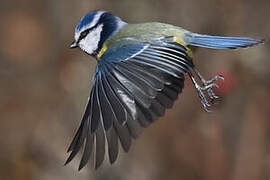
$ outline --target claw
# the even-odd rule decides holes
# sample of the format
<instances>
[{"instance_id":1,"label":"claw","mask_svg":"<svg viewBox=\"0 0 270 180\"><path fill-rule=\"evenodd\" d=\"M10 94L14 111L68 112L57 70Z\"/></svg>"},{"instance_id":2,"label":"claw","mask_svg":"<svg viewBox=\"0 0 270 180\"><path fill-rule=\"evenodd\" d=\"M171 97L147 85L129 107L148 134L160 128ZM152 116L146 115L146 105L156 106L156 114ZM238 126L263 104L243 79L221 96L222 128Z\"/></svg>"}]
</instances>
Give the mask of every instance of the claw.
<instances>
[{"instance_id":1,"label":"claw","mask_svg":"<svg viewBox=\"0 0 270 180\"><path fill-rule=\"evenodd\" d=\"M219 79L220 79L224 81L225 79L225 77L219 74L218 76L217 74L218 78Z\"/></svg>"},{"instance_id":2,"label":"claw","mask_svg":"<svg viewBox=\"0 0 270 180\"><path fill-rule=\"evenodd\" d=\"M205 105L201 100L201 102L203 106L205 111L208 112L213 112L207 108L210 106Z\"/></svg>"},{"instance_id":3,"label":"claw","mask_svg":"<svg viewBox=\"0 0 270 180\"><path fill-rule=\"evenodd\" d=\"M200 98L202 99L201 102L206 108L211 106L205 97Z\"/></svg>"}]
</instances>

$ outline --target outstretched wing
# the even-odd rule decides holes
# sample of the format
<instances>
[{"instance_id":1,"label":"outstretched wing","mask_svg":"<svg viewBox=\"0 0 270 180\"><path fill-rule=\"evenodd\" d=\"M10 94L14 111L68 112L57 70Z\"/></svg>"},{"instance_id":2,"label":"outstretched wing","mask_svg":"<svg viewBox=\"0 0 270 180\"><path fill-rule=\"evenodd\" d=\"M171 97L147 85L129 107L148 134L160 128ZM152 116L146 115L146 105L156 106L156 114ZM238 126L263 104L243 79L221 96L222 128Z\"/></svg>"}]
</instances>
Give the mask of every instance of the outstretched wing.
<instances>
[{"instance_id":1,"label":"outstretched wing","mask_svg":"<svg viewBox=\"0 0 270 180\"><path fill-rule=\"evenodd\" d=\"M186 48L176 43L170 41L171 38L166 38L156 41L143 43L139 42L131 42L110 48L104 53L98 62L95 74L93 87L91 91L87 106L79 128L68 150L71 153L65 164L70 162L84 145L84 150L80 164L79 169L85 166L93 151L95 159L95 167L97 168L103 163L105 152L105 144L107 144L110 163L114 163L117 158L119 150L118 144L119 140L125 152L129 151L132 139L136 139L141 131L142 128L147 127L159 117L164 115L165 109L172 107L173 103L181 92L184 86L184 75L193 65L190 57L188 57Z\"/></svg>"}]
</instances>

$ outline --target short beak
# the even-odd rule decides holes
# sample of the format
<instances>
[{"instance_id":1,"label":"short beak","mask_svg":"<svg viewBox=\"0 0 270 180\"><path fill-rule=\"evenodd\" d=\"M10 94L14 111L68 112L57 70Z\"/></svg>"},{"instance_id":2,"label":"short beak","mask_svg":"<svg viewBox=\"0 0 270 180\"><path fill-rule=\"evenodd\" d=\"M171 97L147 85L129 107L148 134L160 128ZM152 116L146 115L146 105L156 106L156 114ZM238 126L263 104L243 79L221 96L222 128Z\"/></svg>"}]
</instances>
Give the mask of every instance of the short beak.
<instances>
[{"instance_id":1,"label":"short beak","mask_svg":"<svg viewBox=\"0 0 270 180\"><path fill-rule=\"evenodd\" d=\"M78 46L75 40L71 43L70 48L74 48L78 47Z\"/></svg>"}]
</instances>

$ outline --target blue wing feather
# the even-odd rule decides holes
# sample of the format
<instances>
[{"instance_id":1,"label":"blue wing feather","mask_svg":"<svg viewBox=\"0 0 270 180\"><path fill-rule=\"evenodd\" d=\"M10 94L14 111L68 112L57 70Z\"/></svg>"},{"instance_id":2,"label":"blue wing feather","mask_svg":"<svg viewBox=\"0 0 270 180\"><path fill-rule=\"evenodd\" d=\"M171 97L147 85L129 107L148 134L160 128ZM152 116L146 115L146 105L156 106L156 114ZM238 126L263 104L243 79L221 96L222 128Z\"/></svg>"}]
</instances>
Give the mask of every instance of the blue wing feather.
<instances>
[{"instance_id":1,"label":"blue wing feather","mask_svg":"<svg viewBox=\"0 0 270 180\"><path fill-rule=\"evenodd\" d=\"M104 159L105 149L105 135L107 140L109 158L111 163L116 161L118 154L118 138L125 152L129 150L131 143L131 138L137 138L140 132L142 127L147 127L159 117L164 115L165 109L171 107L184 87L184 75L193 64L184 47L167 41L147 42L130 42L125 44L113 46L107 49L98 62L95 73L94 83L88 104L80 126L69 148L71 152L70 156L67 161L67 163L71 161L85 142L84 152L80 164L79 169L85 166L90 157L92 150L95 144L95 167L98 168L102 163Z\"/></svg>"}]
</instances>

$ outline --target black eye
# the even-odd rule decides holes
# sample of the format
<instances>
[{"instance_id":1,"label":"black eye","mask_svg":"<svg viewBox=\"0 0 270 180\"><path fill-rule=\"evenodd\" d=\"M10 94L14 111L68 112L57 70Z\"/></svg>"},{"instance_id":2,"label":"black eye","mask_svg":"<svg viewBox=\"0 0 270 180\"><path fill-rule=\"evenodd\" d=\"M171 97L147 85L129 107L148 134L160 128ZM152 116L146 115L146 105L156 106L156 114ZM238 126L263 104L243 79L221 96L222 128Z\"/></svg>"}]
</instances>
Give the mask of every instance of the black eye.
<instances>
[{"instance_id":1,"label":"black eye","mask_svg":"<svg viewBox=\"0 0 270 180\"><path fill-rule=\"evenodd\" d=\"M80 35L79 40L80 40L86 37L90 30L91 29L87 29L83 31Z\"/></svg>"}]
</instances>

